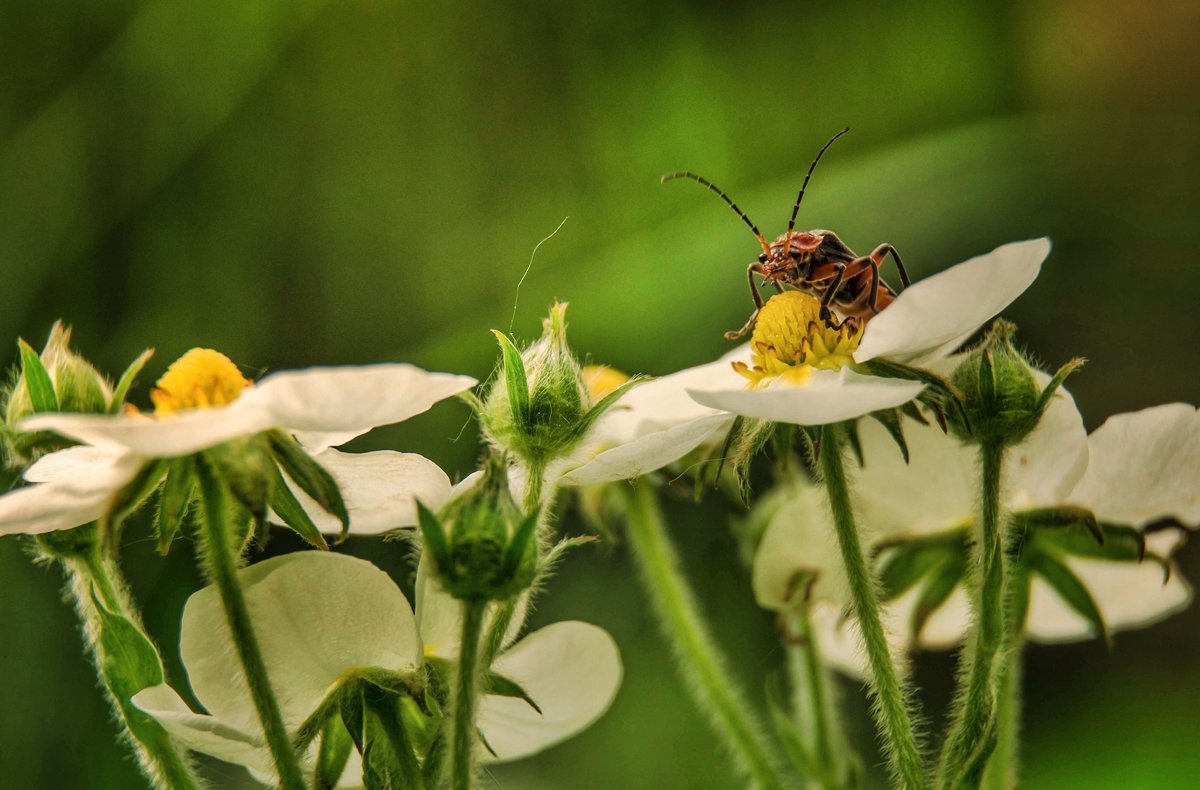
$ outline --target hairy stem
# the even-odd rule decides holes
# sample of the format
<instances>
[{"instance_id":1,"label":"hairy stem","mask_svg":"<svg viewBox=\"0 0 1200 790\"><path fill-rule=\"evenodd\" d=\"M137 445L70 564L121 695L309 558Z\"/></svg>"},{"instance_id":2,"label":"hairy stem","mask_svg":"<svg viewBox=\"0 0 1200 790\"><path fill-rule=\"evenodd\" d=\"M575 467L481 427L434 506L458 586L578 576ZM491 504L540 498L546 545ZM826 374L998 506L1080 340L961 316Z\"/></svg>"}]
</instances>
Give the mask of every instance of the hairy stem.
<instances>
[{"instance_id":1,"label":"hairy stem","mask_svg":"<svg viewBox=\"0 0 1200 790\"><path fill-rule=\"evenodd\" d=\"M1017 773L1021 704L1022 651L1019 638L1007 651L1000 679L997 715L997 735L996 746L987 764L983 785L988 790L1010 790L1017 786Z\"/></svg>"},{"instance_id":2,"label":"hairy stem","mask_svg":"<svg viewBox=\"0 0 1200 790\"><path fill-rule=\"evenodd\" d=\"M1009 573L1000 510L1001 473L1004 451L1002 444L991 443L980 446L981 466L980 514L977 520L978 529L973 548L975 624L965 657L954 707L955 712L942 753L939 771L939 786L946 788L978 787L988 758L996 746L997 730L997 696L1003 669L1003 655L1006 639L1005 614Z\"/></svg>"},{"instance_id":3,"label":"hairy stem","mask_svg":"<svg viewBox=\"0 0 1200 790\"><path fill-rule=\"evenodd\" d=\"M915 790L927 785L909 703L909 696L891 655L881 618L877 586L863 551L850 499L848 484L844 467L841 427L827 426L821 431L820 464L830 504L835 530L851 593L853 613L860 625L870 670L870 687L875 700L873 712L877 728L883 740L883 748L894 782L908 790Z\"/></svg>"},{"instance_id":4,"label":"hairy stem","mask_svg":"<svg viewBox=\"0 0 1200 790\"><path fill-rule=\"evenodd\" d=\"M281 787L285 790L304 790L305 783L299 762L286 729L254 630L249 611L237 574L240 552L231 545L232 535L230 496L224 484L202 458L196 468L201 487L204 515L203 522L207 572L220 597L251 696L278 774Z\"/></svg>"},{"instance_id":5,"label":"hairy stem","mask_svg":"<svg viewBox=\"0 0 1200 790\"><path fill-rule=\"evenodd\" d=\"M486 599L463 601L462 637L452 705L451 782L452 790L469 790L474 786L475 772L474 755L479 679L482 670L480 658L481 639L488 606Z\"/></svg>"},{"instance_id":6,"label":"hairy stem","mask_svg":"<svg viewBox=\"0 0 1200 790\"><path fill-rule=\"evenodd\" d=\"M649 485L643 483L623 490L626 497L629 540L647 593L659 618L661 630L671 644L679 669L689 681L688 686L694 700L705 713L741 772L760 788L781 788L782 784L773 755L742 691L736 687L732 676L708 632L691 591L682 575L674 549L669 540L655 493Z\"/></svg>"},{"instance_id":7,"label":"hairy stem","mask_svg":"<svg viewBox=\"0 0 1200 790\"><path fill-rule=\"evenodd\" d=\"M110 614L124 619L141 632L140 617L130 597L116 562L104 553L98 544L92 544L74 556L62 558L68 577L68 589L78 614L85 626L85 639L99 679L124 731L124 740L132 747L142 772L155 787L185 790L194 790L201 787L186 758L158 723L133 709L130 700L118 689L122 683L99 638L103 614L100 607ZM153 644L142 632L141 644ZM140 720L134 726L130 716L138 716Z\"/></svg>"},{"instance_id":8,"label":"hairy stem","mask_svg":"<svg viewBox=\"0 0 1200 790\"><path fill-rule=\"evenodd\" d=\"M815 763L813 767L814 778L822 786L830 789L843 787L846 764L849 758L840 728L830 674L821 657L820 648L807 608L801 608L790 616L790 624L795 633L787 645L787 665L791 681L794 715L798 729Z\"/></svg>"}]
</instances>

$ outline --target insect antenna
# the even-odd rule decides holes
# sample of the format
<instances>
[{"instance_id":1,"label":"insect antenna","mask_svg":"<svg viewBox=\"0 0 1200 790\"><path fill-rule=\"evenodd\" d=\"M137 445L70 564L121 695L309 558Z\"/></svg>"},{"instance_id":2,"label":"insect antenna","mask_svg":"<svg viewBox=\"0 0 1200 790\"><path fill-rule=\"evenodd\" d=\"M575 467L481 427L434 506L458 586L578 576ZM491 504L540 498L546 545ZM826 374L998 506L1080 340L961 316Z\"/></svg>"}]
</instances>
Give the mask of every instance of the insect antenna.
<instances>
[{"instance_id":1,"label":"insect antenna","mask_svg":"<svg viewBox=\"0 0 1200 790\"><path fill-rule=\"evenodd\" d=\"M851 128L847 127L837 133L831 138L827 142L820 150L810 166L798 195L787 229L789 235L794 228L799 207L810 179L821 157L836 139L848 132Z\"/></svg>"},{"instance_id":2,"label":"insect antenna","mask_svg":"<svg viewBox=\"0 0 1200 790\"><path fill-rule=\"evenodd\" d=\"M701 184L724 200L752 231L766 254L770 255L770 247L755 224L749 218L729 197L726 193L710 181L703 177L689 171L676 171L662 176L660 183L682 178L692 180Z\"/></svg>"}]
</instances>

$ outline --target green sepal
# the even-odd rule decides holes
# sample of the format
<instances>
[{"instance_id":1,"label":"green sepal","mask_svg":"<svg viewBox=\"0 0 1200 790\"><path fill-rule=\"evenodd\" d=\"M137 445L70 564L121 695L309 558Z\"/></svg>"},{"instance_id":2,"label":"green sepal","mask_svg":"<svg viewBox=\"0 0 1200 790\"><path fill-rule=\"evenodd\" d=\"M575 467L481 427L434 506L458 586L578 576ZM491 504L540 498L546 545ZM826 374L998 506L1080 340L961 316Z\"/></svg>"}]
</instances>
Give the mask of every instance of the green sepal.
<instances>
[{"instance_id":1,"label":"green sepal","mask_svg":"<svg viewBox=\"0 0 1200 790\"><path fill-rule=\"evenodd\" d=\"M1030 509L1013 513L1010 520L1013 530L1022 533L1032 530L1052 529L1065 529L1079 526L1085 528L1096 544L1104 544L1106 537L1091 510L1075 506L1059 506Z\"/></svg>"},{"instance_id":2,"label":"green sepal","mask_svg":"<svg viewBox=\"0 0 1200 790\"><path fill-rule=\"evenodd\" d=\"M1085 362L1084 358L1078 357L1069 361L1059 368L1040 394L1037 403L1037 412L1042 415L1048 407L1050 400L1056 392L1070 375L1080 368Z\"/></svg>"},{"instance_id":3,"label":"green sepal","mask_svg":"<svg viewBox=\"0 0 1200 790\"><path fill-rule=\"evenodd\" d=\"M283 522L309 544L320 550L329 550L329 546L321 532L290 489L279 471L276 467L270 495L270 507Z\"/></svg>"},{"instance_id":4,"label":"green sepal","mask_svg":"<svg viewBox=\"0 0 1200 790\"><path fill-rule=\"evenodd\" d=\"M26 391L29 397L33 413L56 412L60 409L53 382L38 353L22 338L18 342Z\"/></svg>"},{"instance_id":5,"label":"green sepal","mask_svg":"<svg viewBox=\"0 0 1200 790\"><path fill-rule=\"evenodd\" d=\"M1030 579L1028 569L1024 563L1017 562L1013 564L1009 587L1006 615L1009 619L1007 626L1009 633L1017 636L1017 643L1020 644L1020 637L1024 634L1029 607L1030 597Z\"/></svg>"},{"instance_id":6,"label":"green sepal","mask_svg":"<svg viewBox=\"0 0 1200 790\"><path fill-rule=\"evenodd\" d=\"M956 531L899 545L889 553L879 573L885 600L893 600L909 590L921 580L950 563L958 561L965 549L961 534Z\"/></svg>"},{"instance_id":7,"label":"green sepal","mask_svg":"<svg viewBox=\"0 0 1200 790\"><path fill-rule=\"evenodd\" d=\"M145 365L154 354L154 349L146 349L127 367L120 377L113 391L112 398L108 408L108 413L118 413L123 405L130 389Z\"/></svg>"},{"instance_id":8,"label":"green sepal","mask_svg":"<svg viewBox=\"0 0 1200 790\"><path fill-rule=\"evenodd\" d=\"M910 625L911 638L915 643L931 615L943 605L964 578L966 567L962 557L958 556L951 559L929 574L928 580L919 595L913 610Z\"/></svg>"},{"instance_id":9,"label":"green sepal","mask_svg":"<svg viewBox=\"0 0 1200 790\"><path fill-rule=\"evenodd\" d=\"M528 430L530 423L530 396L526 371L520 352L510 338L498 330L492 330L499 344L502 357L502 366L510 408L514 423L523 435Z\"/></svg>"},{"instance_id":10,"label":"green sepal","mask_svg":"<svg viewBox=\"0 0 1200 790\"><path fill-rule=\"evenodd\" d=\"M530 550L535 548L535 536L540 514L536 509L527 515L514 532L505 550L503 561L503 575L510 577L515 576Z\"/></svg>"},{"instance_id":11,"label":"green sepal","mask_svg":"<svg viewBox=\"0 0 1200 790\"><path fill-rule=\"evenodd\" d=\"M648 376L636 375L611 391L584 413L569 434L565 446L570 447L583 438L600 417L619 401L633 387L650 380Z\"/></svg>"},{"instance_id":12,"label":"green sepal","mask_svg":"<svg viewBox=\"0 0 1200 790\"><path fill-rule=\"evenodd\" d=\"M857 420L850 420L843 423L843 434L850 448L859 467L863 465L864 461L864 457L859 429L859 424Z\"/></svg>"},{"instance_id":13,"label":"green sepal","mask_svg":"<svg viewBox=\"0 0 1200 790\"><path fill-rule=\"evenodd\" d=\"M480 397L472 391L468 390L457 394L456 397L466 404L476 416L481 415L485 409L484 404Z\"/></svg>"},{"instance_id":14,"label":"green sepal","mask_svg":"<svg viewBox=\"0 0 1200 790\"><path fill-rule=\"evenodd\" d=\"M165 556L178 533L189 506L194 497L195 485L194 470L192 457L186 456L169 460L162 491L159 498L155 526L159 553Z\"/></svg>"},{"instance_id":15,"label":"green sepal","mask_svg":"<svg viewBox=\"0 0 1200 790\"><path fill-rule=\"evenodd\" d=\"M883 426L899 449L905 464L910 462L909 449L903 433L900 411L894 408L872 412L870 416ZM918 415L919 410L914 409Z\"/></svg>"},{"instance_id":16,"label":"green sepal","mask_svg":"<svg viewBox=\"0 0 1200 790\"><path fill-rule=\"evenodd\" d=\"M855 370L866 375L920 382L927 386L915 399L930 408L942 429L947 430L946 419L948 412L964 425L968 425L969 421L960 396L951 384L941 377L929 371L883 359L874 359L854 365Z\"/></svg>"},{"instance_id":17,"label":"green sepal","mask_svg":"<svg viewBox=\"0 0 1200 790\"><path fill-rule=\"evenodd\" d=\"M396 696L370 683L362 683L359 687L365 714L362 756L364 786L369 790L423 790L425 785L422 771L400 711L401 702Z\"/></svg>"},{"instance_id":18,"label":"green sepal","mask_svg":"<svg viewBox=\"0 0 1200 790\"><path fill-rule=\"evenodd\" d=\"M418 499L416 503L418 519L418 524L424 540L424 548L431 556L437 569L448 569L450 565L450 553L448 537L436 515Z\"/></svg>"},{"instance_id":19,"label":"green sepal","mask_svg":"<svg viewBox=\"0 0 1200 790\"><path fill-rule=\"evenodd\" d=\"M1044 580L1067 605L1089 623L1097 635L1101 636L1105 642L1111 645L1110 635L1102 614L1090 593L1069 568L1057 558L1046 552L1035 552L1025 556L1024 561L1029 570Z\"/></svg>"},{"instance_id":20,"label":"green sepal","mask_svg":"<svg viewBox=\"0 0 1200 790\"><path fill-rule=\"evenodd\" d=\"M110 612L92 591L91 596L95 617L97 648L104 680L131 734L140 741L155 748L160 753L164 750L174 748L167 733L157 721L132 703L132 697L144 689L162 684L165 676L160 657L153 644L137 625L122 615Z\"/></svg>"},{"instance_id":21,"label":"green sepal","mask_svg":"<svg viewBox=\"0 0 1200 790\"><path fill-rule=\"evenodd\" d=\"M484 691L489 694L522 700L540 715L544 715L542 709L524 689L514 681L490 671L484 678L483 685Z\"/></svg>"},{"instance_id":22,"label":"green sepal","mask_svg":"<svg viewBox=\"0 0 1200 790\"><path fill-rule=\"evenodd\" d=\"M354 748L354 743L341 719L333 715L326 719L321 729L314 772L314 790L333 790L344 772L351 753Z\"/></svg>"},{"instance_id":23,"label":"green sepal","mask_svg":"<svg viewBox=\"0 0 1200 790\"><path fill-rule=\"evenodd\" d=\"M166 459L155 459L147 462L140 468L131 481L117 492L109 509L103 520L103 530L107 535L115 537L123 521L134 512L150 497L160 484L167 473L170 462Z\"/></svg>"},{"instance_id":24,"label":"green sepal","mask_svg":"<svg viewBox=\"0 0 1200 790\"><path fill-rule=\"evenodd\" d=\"M305 451L296 440L280 431L269 431L268 438L272 454L284 472L303 491L325 510L339 519L343 526L341 537L344 538L348 533L350 517L340 490L332 475Z\"/></svg>"}]
</instances>

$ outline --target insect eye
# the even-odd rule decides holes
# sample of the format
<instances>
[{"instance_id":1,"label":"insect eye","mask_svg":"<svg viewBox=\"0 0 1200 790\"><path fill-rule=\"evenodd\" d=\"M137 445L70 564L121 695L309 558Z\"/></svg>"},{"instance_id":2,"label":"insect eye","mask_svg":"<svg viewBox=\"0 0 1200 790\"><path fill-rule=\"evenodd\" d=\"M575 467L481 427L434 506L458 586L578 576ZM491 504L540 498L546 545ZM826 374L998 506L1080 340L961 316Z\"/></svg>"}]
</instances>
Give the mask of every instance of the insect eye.
<instances>
[{"instance_id":1,"label":"insect eye","mask_svg":"<svg viewBox=\"0 0 1200 790\"><path fill-rule=\"evenodd\" d=\"M761 263L765 263L767 260L767 254L763 253L758 256L758 261Z\"/></svg>"}]
</instances>

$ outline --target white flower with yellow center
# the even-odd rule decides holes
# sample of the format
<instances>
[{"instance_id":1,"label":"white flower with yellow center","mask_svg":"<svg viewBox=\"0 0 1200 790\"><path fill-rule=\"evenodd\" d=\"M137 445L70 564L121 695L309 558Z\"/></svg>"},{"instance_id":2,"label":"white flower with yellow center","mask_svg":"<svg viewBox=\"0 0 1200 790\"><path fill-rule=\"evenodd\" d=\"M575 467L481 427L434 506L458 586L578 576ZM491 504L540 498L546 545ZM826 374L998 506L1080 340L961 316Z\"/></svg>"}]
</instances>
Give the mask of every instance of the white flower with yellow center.
<instances>
[{"instance_id":1,"label":"white flower with yellow center","mask_svg":"<svg viewBox=\"0 0 1200 790\"><path fill-rule=\"evenodd\" d=\"M1172 404L1112 417L1089 436L1069 393L1059 390L1036 429L1006 455L1001 501L1005 512L1016 516L1074 509L1090 512L1109 535L1103 546L1079 524L1041 527L1041 534L1027 533L1022 551L1027 564L1029 601L1023 632L1035 642L1072 642L1097 636L1097 615L1107 633L1148 626L1187 606L1192 596L1190 585L1173 567L1169 558L1185 537L1179 528L1138 533L1146 526L1168 520L1195 527L1200 521L1200 415L1192 405ZM933 426L906 419L903 428L911 460L906 465L888 431L870 419L859 424L863 464L857 475L858 506L869 542L877 546L883 581L901 580L884 612L896 645L944 649L957 645L970 625L967 595L960 582L939 589L940 572L910 577L896 561L901 550L924 550L920 563L947 563L944 573L957 573L974 513L978 473L975 452ZM816 573L823 582L810 590L826 614L844 609L843 576L835 557L824 497L813 485L802 485L769 523L756 554L753 579L757 598L764 607L781 610L796 604L794 579ZM839 616L822 618L822 647L835 666L857 674L864 669L856 624ZM1144 539L1146 559L1137 562L1138 542ZM904 558L912 568L919 559L912 553ZM1078 583L1073 583L1059 568L1065 568Z\"/></svg>"},{"instance_id":2,"label":"white flower with yellow center","mask_svg":"<svg viewBox=\"0 0 1200 790\"><path fill-rule=\"evenodd\" d=\"M412 678L424 658L453 659L457 654L460 602L433 588L435 583L424 571L418 574L416 618L404 595L388 576L369 562L342 555L320 552L298 552L259 563L238 572L287 731L292 734L343 684L375 669ZM554 623L515 642L521 623L515 622L491 671L522 689L538 709L520 698L486 693L481 700L478 727L494 754L482 758L506 762L534 754L585 729L608 708L621 682L621 665L616 646L606 631L583 622ZM166 684L147 689L134 696L134 704L154 717L184 746L248 768L261 780L269 781L274 771L216 591L208 587L191 596L184 611L180 646L191 689L208 713L196 713ZM338 786L361 784L359 762L354 754Z\"/></svg>"},{"instance_id":3,"label":"white flower with yellow center","mask_svg":"<svg viewBox=\"0 0 1200 790\"><path fill-rule=\"evenodd\" d=\"M777 422L813 425L836 423L906 403L923 391L921 382L862 374L852 367L878 359L922 367L951 354L984 324L1016 299L1034 281L1051 246L1047 239L1010 243L905 288L893 303L859 329L853 321L834 328L821 319L818 300L795 290L773 296L760 311L750 343L733 359L732 370L719 383L709 382L689 388L689 392L700 404L735 414Z\"/></svg>"},{"instance_id":4,"label":"white flower with yellow center","mask_svg":"<svg viewBox=\"0 0 1200 790\"><path fill-rule=\"evenodd\" d=\"M415 524L415 496L435 504L449 495L450 481L436 465L419 455L390 452L347 454L331 449L377 427L399 422L426 411L437 402L470 388L477 382L468 376L425 371L405 363L318 368L272 374L255 383L246 378L228 358L210 349L193 349L170 366L152 393L156 412L113 415L46 413L27 417L18 424L21 431L53 431L84 444L45 457L26 471L26 480L37 484L0 497L0 533L36 533L71 528L104 517L118 493L150 459L184 457L239 438L277 429L295 436L338 483L351 477L359 481L352 496L361 520L355 530L369 532ZM325 513L318 525L325 531L337 531Z\"/></svg>"}]
</instances>

